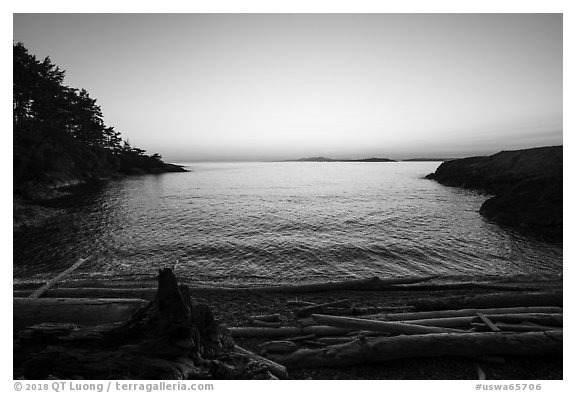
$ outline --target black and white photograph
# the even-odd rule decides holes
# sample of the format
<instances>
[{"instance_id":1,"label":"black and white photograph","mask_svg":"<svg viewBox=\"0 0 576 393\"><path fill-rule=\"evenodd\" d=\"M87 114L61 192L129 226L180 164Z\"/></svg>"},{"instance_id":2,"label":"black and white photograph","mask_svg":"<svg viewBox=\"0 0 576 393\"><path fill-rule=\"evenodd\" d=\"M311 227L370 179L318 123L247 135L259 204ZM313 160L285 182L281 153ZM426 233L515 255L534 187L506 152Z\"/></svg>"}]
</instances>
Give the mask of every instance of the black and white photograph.
<instances>
[{"instance_id":1,"label":"black and white photograph","mask_svg":"<svg viewBox=\"0 0 576 393\"><path fill-rule=\"evenodd\" d=\"M226 13L55 13L15 12L12 16L12 152L13 220L12 241L13 337L12 378L20 387L25 380L476 380L468 390L492 380L528 381L534 390L537 383L564 380L563 341L563 14L546 12L444 13Z\"/></svg>"}]
</instances>

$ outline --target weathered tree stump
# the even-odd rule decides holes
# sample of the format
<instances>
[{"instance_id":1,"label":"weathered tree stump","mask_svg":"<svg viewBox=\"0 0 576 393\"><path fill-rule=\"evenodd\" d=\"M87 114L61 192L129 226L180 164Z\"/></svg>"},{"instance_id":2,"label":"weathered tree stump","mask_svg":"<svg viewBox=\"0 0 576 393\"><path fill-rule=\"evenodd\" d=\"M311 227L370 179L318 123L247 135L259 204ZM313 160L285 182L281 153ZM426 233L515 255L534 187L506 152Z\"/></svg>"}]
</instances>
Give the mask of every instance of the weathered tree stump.
<instances>
[{"instance_id":1,"label":"weathered tree stump","mask_svg":"<svg viewBox=\"0 0 576 393\"><path fill-rule=\"evenodd\" d=\"M206 304L193 303L186 286L179 286L171 269L161 269L158 278L158 289L154 300L138 310L127 321L91 326L60 323L42 324L26 328L18 333L18 338L15 343L15 377L41 379L50 376L62 379L74 378L99 379L275 379L268 365L237 353L234 342L227 329L222 328L215 319L210 308Z\"/></svg>"}]
</instances>

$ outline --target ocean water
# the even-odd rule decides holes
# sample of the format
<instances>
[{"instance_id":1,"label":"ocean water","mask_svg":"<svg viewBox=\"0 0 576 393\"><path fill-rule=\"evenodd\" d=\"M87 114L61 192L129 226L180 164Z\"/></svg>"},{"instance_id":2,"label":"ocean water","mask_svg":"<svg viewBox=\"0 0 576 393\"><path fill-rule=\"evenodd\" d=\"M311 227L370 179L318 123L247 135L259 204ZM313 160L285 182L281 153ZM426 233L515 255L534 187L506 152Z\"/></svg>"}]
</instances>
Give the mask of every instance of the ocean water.
<instances>
[{"instance_id":1,"label":"ocean water","mask_svg":"<svg viewBox=\"0 0 576 393\"><path fill-rule=\"evenodd\" d=\"M444 280L527 279L554 279L562 275L562 244L551 244L492 223L480 216L478 210L487 196L476 192L443 186L423 177L437 168L439 162L350 163L286 162L282 163L188 163L189 172L124 178L93 186L64 201L69 207L41 227L14 233L14 279L19 280L51 277L72 264L79 257L92 257L74 274L80 277L143 279L154 276L159 267L172 266L182 280L205 285L244 285L290 283L350 278L410 276L440 274Z\"/></svg>"}]
</instances>

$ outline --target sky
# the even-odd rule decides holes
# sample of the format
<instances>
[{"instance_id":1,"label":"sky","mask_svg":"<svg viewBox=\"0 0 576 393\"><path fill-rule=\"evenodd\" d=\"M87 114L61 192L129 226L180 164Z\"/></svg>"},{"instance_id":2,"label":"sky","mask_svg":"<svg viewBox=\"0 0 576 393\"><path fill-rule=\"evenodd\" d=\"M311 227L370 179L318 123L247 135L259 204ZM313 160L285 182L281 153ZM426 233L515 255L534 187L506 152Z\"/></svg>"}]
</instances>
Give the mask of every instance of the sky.
<instances>
[{"instance_id":1,"label":"sky","mask_svg":"<svg viewBox=\"0 0 576 393\"><path fill-rule=\"evenodd\" d=\"M13 14L14 42L21 42L38 58L48 57L66 72L65 85L86 89L102 108L106 124L121 132L130 143L174 162L218 160L279 160L315 156L338 158L386 157L396 159L419 157L457 157L490 154L503 150L562 144L562 14Z\"/></svg>"}]
</instances>

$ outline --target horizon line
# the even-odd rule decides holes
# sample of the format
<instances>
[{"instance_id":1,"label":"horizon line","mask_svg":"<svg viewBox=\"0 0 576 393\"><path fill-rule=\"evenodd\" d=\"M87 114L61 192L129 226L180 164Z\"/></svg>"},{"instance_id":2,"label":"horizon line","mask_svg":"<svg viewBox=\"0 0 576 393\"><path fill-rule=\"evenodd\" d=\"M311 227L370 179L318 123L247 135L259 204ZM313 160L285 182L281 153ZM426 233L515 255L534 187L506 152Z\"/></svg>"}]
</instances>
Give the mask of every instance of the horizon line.
<instances>
[{"instance_id":1,"label":"horizon line","mask_svg":"<svg viewBox=\"0 0 576 393\"><path fill-rule=\"evenodd\" d=\"M557 144L531 147L520 149L504 149L494 150L485 153L479 152L476 154L448 154L444 155L434 154L428 155L424 154L415 156L406 156L396 159L387 157L383 155L376 155L356 157L346 157L336 158L324 155L317 155L303 156L295 158L268 158L264 159L252 158L230 158L185 159L181 158L175 159L164 158L165 161L177 163L238 163L247 162L245 163L267 162L271 163L276 162L352 162L361 162L365 160L375 159L390 160L386 162L398 162L415 161L419 160L424 161L444 161L471 157L488 156L505 151L511 151L526 150L557 146L563 146L563 144ZM312 161L316 159L319 161ZM320 161L322 159L327 161Z\"/></svg>"}]
</instances>

